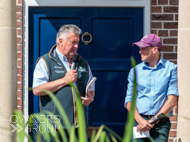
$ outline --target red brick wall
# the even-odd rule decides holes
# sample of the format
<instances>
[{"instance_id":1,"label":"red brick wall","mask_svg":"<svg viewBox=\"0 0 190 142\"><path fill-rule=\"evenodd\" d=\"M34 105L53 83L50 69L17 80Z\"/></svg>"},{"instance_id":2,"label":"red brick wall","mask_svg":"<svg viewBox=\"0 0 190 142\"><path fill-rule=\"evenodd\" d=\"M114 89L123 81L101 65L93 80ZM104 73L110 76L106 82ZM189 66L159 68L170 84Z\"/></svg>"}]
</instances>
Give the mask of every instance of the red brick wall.
<instances>
[{"instance_id":1,"label":"red brick wall","mask_svg":"<svg viewBox=\"0 0 190 142\"><path fill-rule=\"evenodd\" d=\"M16 14L17 18L17 109L22 111L22 68L23 62L22 57L23 52L22 47L23 49L22 44L23 40L22 39L22 9L23 11L22 4L22 0L17 0L16 3L17 10Z\"/></svg>"},{"instance_id":2,"label":"red brick wall","mask_svg":"<svg viewBox=\"0 0 190 142\"><path fill-rule=\"evenodd\" d=\"M152 10L151 19L151 32L156 34L161 37L163 45L161 56L165 59L167 59L177 64L177 40L178 16L178 0L151 0L151 12ZM17 52L17 61L18 65L17 70L17 87L18 85L17 92L17 109L22 110L22 68L23 62L22 58L23 54L22 45L23 40L22 39L22 5L22 0L17 0ZM177 125L176 120L177 122L177 103L174 109L174 116L170 119L172 124L168 142L174 142L176 138Z\"/></svg>"},{"instance_id":3,"label":"red brick wall","mask_svg":"<svg viewBox=\"0 0 190 142\"><path fill-rule=\"evenodd\" d=\"M177 64L177 50L178 24L178 0L151 0L151 12L152 10L151 19L151 31L159 36L162 40L163 45L161 55L164 59L167 59ZM170 118L171 122L171 128L168 142L172 142L176 141L177 131L177 103L175 108L173 112L174 116Z\"/></svg>"}]
</instances>

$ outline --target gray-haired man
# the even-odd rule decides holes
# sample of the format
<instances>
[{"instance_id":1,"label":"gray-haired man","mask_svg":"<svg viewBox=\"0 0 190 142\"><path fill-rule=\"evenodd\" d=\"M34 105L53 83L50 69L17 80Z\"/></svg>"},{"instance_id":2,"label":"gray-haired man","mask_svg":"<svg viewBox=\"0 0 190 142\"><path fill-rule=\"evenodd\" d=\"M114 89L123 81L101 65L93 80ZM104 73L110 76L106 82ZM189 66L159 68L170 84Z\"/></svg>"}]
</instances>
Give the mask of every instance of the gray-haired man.
<instances>
[{"instance_id":1,"label":"gray-haired man","mask_svg":"<svg viewBox=\"0 0 190 142\"><path fill-rule=\"evenodd\" d=\"M46 89L54 93L57 98L60 102L66 113L68 117L70 122L76 126L74 127L78 127L78 124L76 112L76 102L75 104L76 97L73 88L68 84L71 82L78 88L81 96L82 102L84 106L88 106L93 100L95 95L94 86L91 91L86 93L85 89L87 84L93 77L89 66L86 60L81 57L78 64L79 68L77 71L72 69L72 59L73 55L77 52L79 45L81 31L82 30L75 25L70 24L68 25L63 25L59 30L57 34L56 40L56 44L51 48L50 52L44 55L37 60L36 67L34 71L33 84L33 92L35 96L40 96L40 111L47 110L51 112L60 118L59 112L55 106L54 103L46 93L41 90ZM63 126L66 125L62 122Z\"/></svg>"}]
</instances>

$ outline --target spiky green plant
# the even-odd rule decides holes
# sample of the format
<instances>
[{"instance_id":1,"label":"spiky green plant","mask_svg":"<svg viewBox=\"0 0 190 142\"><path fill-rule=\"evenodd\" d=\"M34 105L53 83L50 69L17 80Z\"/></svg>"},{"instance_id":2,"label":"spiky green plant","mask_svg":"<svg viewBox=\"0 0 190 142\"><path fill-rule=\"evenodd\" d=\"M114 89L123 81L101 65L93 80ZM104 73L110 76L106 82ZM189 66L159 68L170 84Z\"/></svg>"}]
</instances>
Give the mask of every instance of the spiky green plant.
<instances>
[{"instance_id":1,"label":"spiky green plant","mask_svg":"<svg viewBox=\"0 0 190 142\"><path fill-rule=\"evenodd\" d=\"M35 135L35 141L38 142L42 142L40 141L47 142L53 141L56 142L60 142L60 140L64 142L86 142L88 141L86 129L85 118L84 111L81 99L77 89L74 87L72 83L71 82L71 87L73 87L76 93L76 97L77 113L79 126L80 126L78 130L78 139L75 133L75 128L70 123L65 112L60 103L57 99L53 93L47 90L44 90L54 102L64 123L66 126L67 133L70 135L69 140L67 139L65 131L61 128L63 128L62 124L59 121L55 123L55 122L58 118L53 114L51 112L45 111L42 113L35 113L30 115L26 124L22 123L21 121L17 121L17 125L18 125L23 128L21 131L17 131L17 141L19 142L23 142L25 138L26 137L27 137L29 142L33 142L32 138L25 132L26 128L27 128L31 130L34 128L32 126L37 124L41 126L36 130L38 130ZM100 126L97 132L93 130L90 142L98 142L96 141L103 142L115 142L119 141L126 142L130 142L132 134L132 129L134 122L133 116L134 116L135 103L136 89L137 85L136 84L136 75L135 73L134 81L133 96L131 110L128 116L128 118L126 124L124 133L124 137L122 138L117 134L109 128L107 126L103 125ZM15 110L14 112L14 116L16 116L21 119L24 120L22 112ZM132 57L131 56L131 61L132 67L135 67L136 63L134 58ZM52 117L50 118L53 118L53 123L51 123L49 119L44 116L48 115ZM59 126L60 127L59 132L60 136L59 138L58 133L55 128L55 126Z\"/></svg>"}]
</instances>

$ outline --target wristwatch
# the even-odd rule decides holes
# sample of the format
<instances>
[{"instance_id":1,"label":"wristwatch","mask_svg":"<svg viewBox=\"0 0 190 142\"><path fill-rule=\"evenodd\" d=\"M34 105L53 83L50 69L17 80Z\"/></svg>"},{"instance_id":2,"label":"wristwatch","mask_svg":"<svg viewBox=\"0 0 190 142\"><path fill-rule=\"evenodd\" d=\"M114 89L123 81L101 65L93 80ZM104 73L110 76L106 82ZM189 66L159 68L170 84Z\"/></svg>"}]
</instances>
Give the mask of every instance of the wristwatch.
<instances>
[{"instance_id":1,"label":"wristwatch","mask_svg":"<svg viewBox=\"0 0 190 142\"><path fill-rule=\"evenodd\" d=\"M151 117L151 121L152 119L153 121L157 119L155 115Z\"/></svg>"}]
</instances>

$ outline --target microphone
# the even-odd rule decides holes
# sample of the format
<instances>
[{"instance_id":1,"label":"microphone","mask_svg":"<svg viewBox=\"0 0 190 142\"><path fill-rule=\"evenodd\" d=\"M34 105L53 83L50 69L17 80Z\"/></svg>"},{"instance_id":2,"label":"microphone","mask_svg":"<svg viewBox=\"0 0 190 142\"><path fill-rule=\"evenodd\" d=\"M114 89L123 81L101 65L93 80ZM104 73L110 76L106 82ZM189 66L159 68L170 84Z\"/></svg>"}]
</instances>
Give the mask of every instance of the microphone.
<instances>
[{"instance_id":1,"label":"microphone","mask_svg":"<svg viewBox=\"0 0 190 142\"><path fill-rule=\"evenodd\" d=\"M80 55L77 53L76 52L73 56L72 60L73 62L72 66L73 70L77 70L78 68L78 63L80 59Z\"/></svg>"},{"instance_id":2,"label":"microphone","mask_svg":"<svg viewBox=\"0 0 190 142\"><path fill-rule=\"evenodd\" d=\"M151 125L157 123L155 122L160 121L168 117L163 113L160 114L156 117L158 118L154 120L150 123Z\"/></svg>"}]
</instances>

